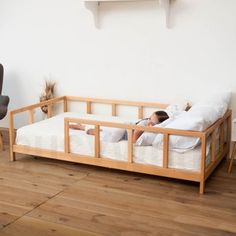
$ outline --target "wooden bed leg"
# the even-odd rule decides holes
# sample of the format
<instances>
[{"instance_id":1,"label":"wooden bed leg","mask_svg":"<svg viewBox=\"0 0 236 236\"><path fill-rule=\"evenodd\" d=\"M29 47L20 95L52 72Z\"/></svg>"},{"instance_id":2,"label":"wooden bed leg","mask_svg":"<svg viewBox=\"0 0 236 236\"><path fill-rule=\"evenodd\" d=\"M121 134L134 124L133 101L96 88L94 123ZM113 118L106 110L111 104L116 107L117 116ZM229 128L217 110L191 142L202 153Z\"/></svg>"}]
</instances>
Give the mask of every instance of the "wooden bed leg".
<instances>
[{"instance_id":1,"label":"wooden bed leg","mask_svg":"<svg viewBox=\"0 0 236 236\"><path fill-rule=\"evenodd\" d=\"M205 181L203 180L201 181L200 182L200 189L199 193L202 194L204 194L205 190Z\"/></svg>"},{"instance_id":2,"label":"wooden bed leg","mask_svg":"<svg viewBox=\"0 0 236 236\"><path fill-rule=\"evenodd\" d=\"M4 149L3 140L3 136L0 130L0 151L3 151Z\"/></svg>"},{"instance_id":3,"label":"wooden bed leg","mask_svg":"<svg viewBox=\"0 0 236 236\"><path fill-rule=\"evenodd\" d=\"M11 151L10 152L10 161L16 161L15 152Z\"/></svg>"},{"instance_id":4,"label":"wooden bed leg","mask_svg":"<svg viewBox=\"0 0 236 236\"><path fill-rule=\"evenodd\" d=\"M205 181L206 165L206 138L207 138L205 134L204 134L201 139L201 165L200 182L200 194L204 194L205 186Z\"/></svg>"},{"instance_id":5,"label":"wooden bed leg","mask_svg":"<svg viewBox=\"0 0 236 236\"><path fill-rule=\"evenodd\" d=\"M232 150L232 152L230 160L228 169L228 173L231 173L232 169L233 161L234 161L234 157L236 153L236 142L234 142Z\"/></svg>"},{"instance_id":6,"label":"wooden bed leg","mask_svg":"<svg viewBox=\"0 0 236 236\"><path fill-rule=\"evenodd\" d=\"M14 151L13 150L13 146L15 142L15 136L14 125L14 121L13 112L10 112L9 115L9 138L10 154L10 161L14 161L16 160Z\"/></svg>"},{"instance_id":7,"label":"wooden bed leg","mask_svg":"<svg viewBox=\"0 0 236 236\"><path fill-rule=\"evenodd\" d=\"M228 150L226 158L226 160L230 160L231 141L232 125L232 115L231 113L227 120L227 141L226 139Z\"/></svg>"}]
</instances>

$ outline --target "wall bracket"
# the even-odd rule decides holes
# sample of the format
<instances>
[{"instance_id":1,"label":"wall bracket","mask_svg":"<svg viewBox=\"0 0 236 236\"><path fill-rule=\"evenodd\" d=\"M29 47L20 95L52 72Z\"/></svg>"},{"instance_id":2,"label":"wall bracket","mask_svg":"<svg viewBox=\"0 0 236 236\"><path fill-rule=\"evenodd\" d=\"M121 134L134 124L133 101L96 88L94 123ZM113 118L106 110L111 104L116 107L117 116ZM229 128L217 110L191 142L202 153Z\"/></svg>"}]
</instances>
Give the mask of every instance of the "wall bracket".
<instances>
[{"instance_id":1,"label":"wall bracket","mask_svg":"<svg viewBox=\"0 0 236 236\"><path fill-rule=\"evenodd\" d=\"M107 2L120 2L131 1L129 0L85 0L84 3L85 7L90 11L91 11L94 19L94 23L96 28L98 28L100 27L99 22L99 9L100 3ZM171 0L153 0L159 2L162 7L164 8L165 14L165 23L167 28L171 27L169 26L170 10ZM131 0L134 1L146 1L144 0Z\"/></svg>"}]
</instances>

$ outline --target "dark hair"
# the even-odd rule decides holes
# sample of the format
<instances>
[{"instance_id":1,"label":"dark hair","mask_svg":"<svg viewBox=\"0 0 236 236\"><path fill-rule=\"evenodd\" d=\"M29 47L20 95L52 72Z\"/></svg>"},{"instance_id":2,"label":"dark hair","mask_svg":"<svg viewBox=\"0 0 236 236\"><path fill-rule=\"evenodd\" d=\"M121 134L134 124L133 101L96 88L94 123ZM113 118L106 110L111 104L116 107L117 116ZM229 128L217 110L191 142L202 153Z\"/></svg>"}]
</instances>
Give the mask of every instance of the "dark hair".
<instances>
[{"instance_id":1,"label":"dark hair","mask_svg":"<svg viewBox=\"0 0 236 236\"><path fill-rule=\"evenodd\" d=\"M154 112L158 119L158 120L160 123L164 121L169 118L169 117L165 111L157 111L155 112ZM145 119L141 119L135 123L135 125L139 124L141 121L145 120L149 120L149 118L143 118Z\"/></svg>"},{"instance_id":2,"label":"dark hair","mask_svg":"<svg viewBox=\"0 0 236 236\"><path fill-rule=\"evenodd\" d=\"M169 118L168 114L164 111L156 111L155 114L157 116L160 123L164 121Z\"/></svg>"}]
</instances>

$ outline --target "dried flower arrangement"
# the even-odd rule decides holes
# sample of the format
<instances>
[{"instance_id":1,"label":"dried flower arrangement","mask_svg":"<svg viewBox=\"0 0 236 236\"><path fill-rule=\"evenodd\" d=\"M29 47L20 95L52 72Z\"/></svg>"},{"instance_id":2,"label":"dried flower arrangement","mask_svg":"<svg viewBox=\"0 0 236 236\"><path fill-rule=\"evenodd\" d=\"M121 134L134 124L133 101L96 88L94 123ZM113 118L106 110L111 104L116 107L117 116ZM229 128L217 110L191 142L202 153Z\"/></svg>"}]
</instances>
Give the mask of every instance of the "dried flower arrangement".
<instances>
[{"instance_id":1,"label":"dried flower arrangement","mask_svg":"<svg viewBox=\"0 0 236 236\"><path fill-rule=\"evenodd\" d=\"M54 98L55 92L55 87L56 83L52 81L47 81L46 79L45 84L44 90L40 96L40 102L46 101L51 99ZM48 106L46 105L41 107L42 113L43 111L46 115L48 112Z\"/></svg>"}]
</instances>

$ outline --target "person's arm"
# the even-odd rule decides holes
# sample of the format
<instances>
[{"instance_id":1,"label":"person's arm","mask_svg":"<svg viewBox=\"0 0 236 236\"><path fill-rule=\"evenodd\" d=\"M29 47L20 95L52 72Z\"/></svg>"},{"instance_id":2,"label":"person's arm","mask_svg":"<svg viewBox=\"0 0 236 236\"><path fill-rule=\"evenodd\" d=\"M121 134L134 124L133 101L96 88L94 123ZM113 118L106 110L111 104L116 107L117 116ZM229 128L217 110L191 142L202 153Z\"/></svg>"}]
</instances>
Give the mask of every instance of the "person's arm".
<instances>
[{"instance_id":1,"label":"person's arm","mask_svg":"<svg viewBox=\"0 0 236 236\"><path fill-rule=\"evenodd\" d=\"M136 143L137 139L142 135L143 131L138 130L134 130L133 135L133 141L132 139L133 143Z\"/></svg>"},{"instance_id":2,"label":"person's arm","mask_svg":"<svg viewBox=\"0 0 236 236\"><path fill-rule=\"evenodd\" d=\"M85 126L80 124L71 124L70 123L69 128L79 130L83 130L84 131L85 130Z\"/></svg>"},{"instance_id":3,"label":"person's arm","mask_svg":"<svg viewBox=\"0 0 236 236\"><path fill-rule=\"evenodd\" d=\"M134 130L133 135L133 141L132 139L133 143L137 143L136 142L140 136L144 133L144 131L136 130ZM150 121L149 120L146 124L146 126L153 126L154 124Z\"/></svg>"},{"instance_id":4,"label":"person's arm","mask_svg":"<svg viewBox=\"0 0 236 236\"><path fill-rule=\"evenodd\" d=\"M189 111L191 108L192 107L190 103L187 103L186 106L185 111Z\"/></svg>"}]
</instances>

